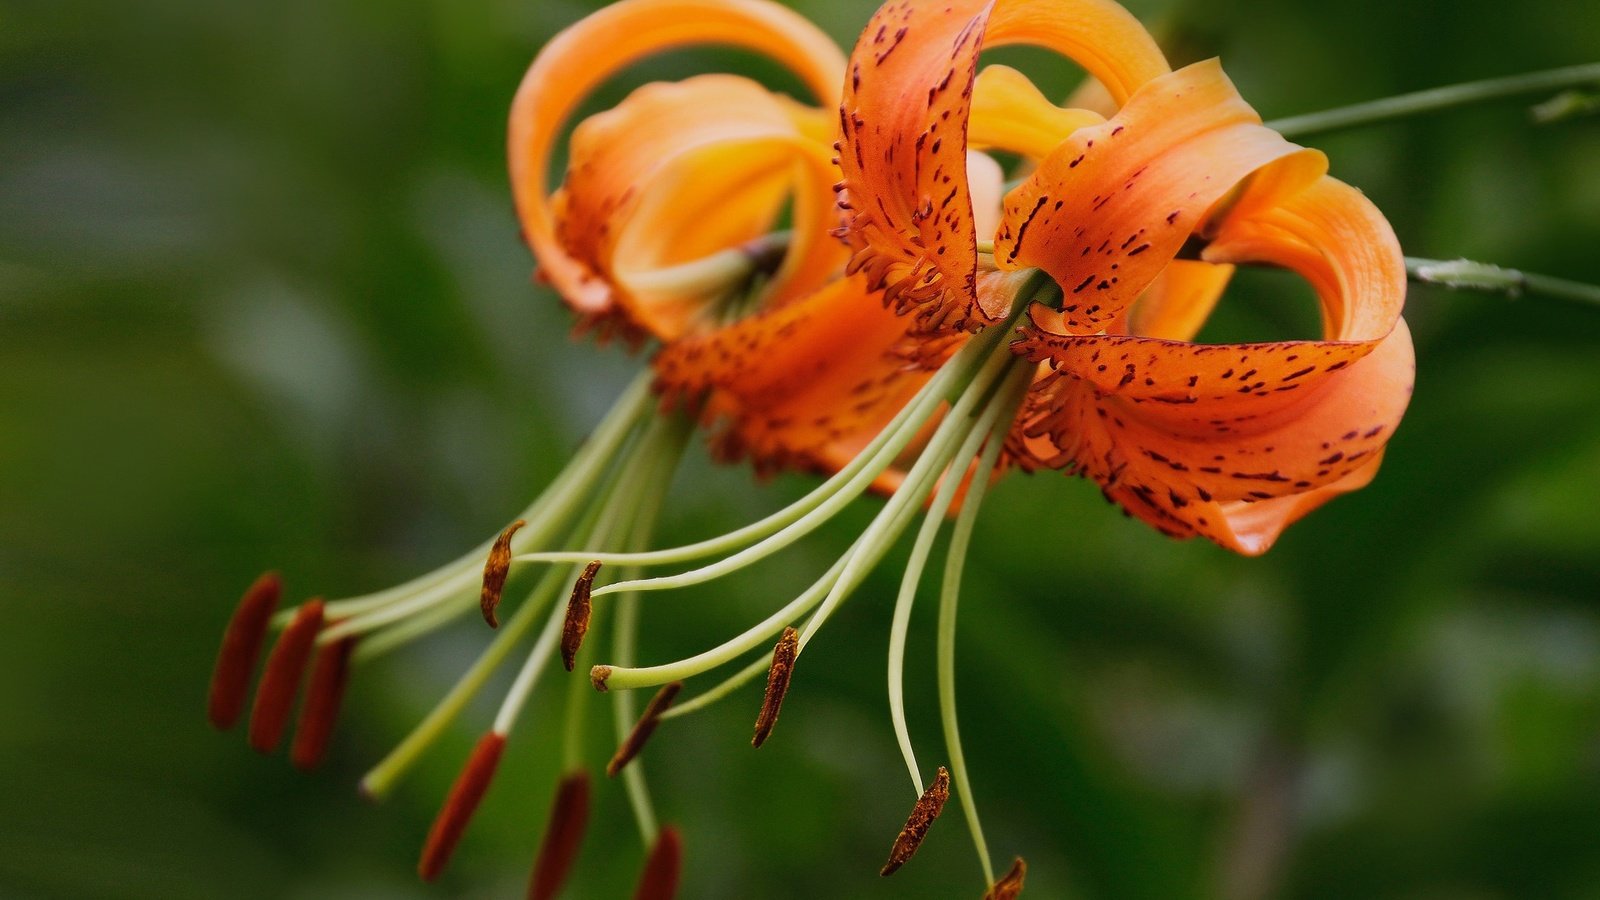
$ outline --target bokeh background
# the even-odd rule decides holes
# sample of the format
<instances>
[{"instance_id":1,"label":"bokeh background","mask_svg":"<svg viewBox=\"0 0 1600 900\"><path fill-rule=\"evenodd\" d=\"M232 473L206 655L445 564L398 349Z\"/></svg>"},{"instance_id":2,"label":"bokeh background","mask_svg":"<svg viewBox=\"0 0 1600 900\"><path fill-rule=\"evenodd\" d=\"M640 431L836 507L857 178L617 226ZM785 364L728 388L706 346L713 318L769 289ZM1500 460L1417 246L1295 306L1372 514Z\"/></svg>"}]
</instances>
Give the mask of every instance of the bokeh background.
<instances>
[{"instance_id":1,"label":"bokeh background","mask_svg":"<svg viewBox=\"0 0 1600 900\"><path fill-rule=\"evenodd\" d=\"M429 707L486 638L472 623L358 673L329 765L309 778L205 726L202 698L218 635L239 592L263 567L281 568L294 595L356 593L425 571L493 532L553 474L641 360L567 339L568 315L530 276L503 175L503 116L521 72L543 41L593 7L573 0L66 0L0 6L0 896L11 898L519 897L556 775L560 689L543 691L449 874L426 888L411 873L431 816L494 704L494 690L381 808L359 801L353 783ZM1325 508L1258 561L1168 540L1106 508L1091 484L1052 475L1008 478L986 506L966 581L960 684L973 778L996 855L1030 860L1030 898L1600 898L1600 308L1413 288L1408 308L1421 362L1415 402L1376 485ZM747 745L758 688L658 734L647 760L661 811L688 835L687 898L976 897L983 890L958 813L935 828L918 859L890 881L875 872L911 802L886 717L882 655L897 571L892 564L867 584L805 658L776 738L757 754ZM1269 119L1443 83L1600 59L1600 15L1588 2L1153 0L1135 7L1184 61L1219 53L1245 94ZM1413 256L1465 256L1600 282L1600 118L1536 128L1516 102L1318 139L1339 174L1377 199ZM803 547L745 578L650 602L646 653L656 659L730 635L841 553L877 501L865 502ZM724 530L801 493L813 481L786 477L752 490L748 470L712 467L696 449L675 490L663 533L675 541ZM641 857L619 789L606 788L570 897L627 897ZM1215 336L1265 337L1304 327L1306 293L1277 276L1243 279ZM928 604L913 629L911 718L929 762L939 758ZM663 56L606 89L597 108L646 80L731 68L788 83L747 56L707 52ZM868 0L796 3L843 41L871 14ZM1010 56L1060 95L1074 82L1071 67L1026 53Z\"/></svg>"}]
</instances>

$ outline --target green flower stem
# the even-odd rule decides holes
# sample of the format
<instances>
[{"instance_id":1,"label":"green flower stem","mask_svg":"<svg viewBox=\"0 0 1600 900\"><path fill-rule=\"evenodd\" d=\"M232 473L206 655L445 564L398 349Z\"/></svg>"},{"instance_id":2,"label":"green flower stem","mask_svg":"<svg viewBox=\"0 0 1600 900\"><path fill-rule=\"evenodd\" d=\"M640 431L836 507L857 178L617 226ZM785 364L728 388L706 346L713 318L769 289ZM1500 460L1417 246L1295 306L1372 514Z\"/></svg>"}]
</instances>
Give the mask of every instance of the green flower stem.
<instances>
[{"instance_id":1,"label":"green flower stem","mask_svg":"<svg viewBox=\"0 0 1600 900\"><path fill-rule=\"evenodd\" d=\"M1572 88L1600 87L1600 62L1501 78L1453 85L1400 95L1330 110L1276 120L1265 124L1285 136L1296 139L1337 130L1373 124L1507 98L1550 93Z\"/></svg>"},{"instance_id":2,"label":"green flower stem","mask_svg":"<svg viewBox=\"0 0 1600 900\"><path fill-rule=\"evenodd\" d=\"M1590 304L1600 305L1600 286L1591 285L1462 259L1450 261L1406 258L1407 275L1414 281L1448 288L1501 294L1514 299L1526 294L1534 294Z\"/></svg>"},{"instance_id":3,"label":"green flower stem","mask_svg":"<svg viewBox=\"0 0 1600 900\"><path fill-rule=\"evenodd\" d=\"M993 884L995 879L990 855L973 798L959 732L955 688L955 637L960 588L964 565L978 513L1007 432L1030 383L1032 370L1018 366L1004 389L1005 393L997 405L1006 410L995 421L972 478L971 485L952 530L942 586L937 631L937 680L943 730L950 761L950 771L983 872L986 885Z\"/></svg>"},{"instance_id":4,"label":"green flower stem","mask_svg":"<svg viewBox=\"0 0 1600 900\"><path fill-rule=\"evenodd\" d=\"M594 560L607 564L650 566L686 562L740 549L770 536L804 517L830 499L844 493L852 497L863 493L880 472L900 454L917 433L921 425L953 391L953 387L973 378L989 348L979 341L970 342L926 384L918 393L847 466L797 501L759 521L723 535L681 547L638 553L560 552L528 553L516 556L514 562L542 563L583 562Z\"/></svg>"}]
</instances>

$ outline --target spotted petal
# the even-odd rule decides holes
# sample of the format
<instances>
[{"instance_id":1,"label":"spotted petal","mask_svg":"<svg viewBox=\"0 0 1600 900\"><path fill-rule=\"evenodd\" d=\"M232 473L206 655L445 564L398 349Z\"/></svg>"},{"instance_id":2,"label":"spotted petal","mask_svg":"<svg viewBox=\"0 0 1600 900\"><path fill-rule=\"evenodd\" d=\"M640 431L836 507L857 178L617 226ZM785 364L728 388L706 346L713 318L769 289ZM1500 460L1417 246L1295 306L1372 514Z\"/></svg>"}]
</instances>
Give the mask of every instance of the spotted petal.
<instances>
[{"instance_id":1,"label":"spotted petal","mask_svg":"<svg viewBox=\"0 0 1600 900\"><path fill-rule=\"evenodd\" d=\"M1201 534L1242 553L1262 553L1290 522L1324 500L1368 481L1409 400L1415 367L1409 332L1399 315L1405 292L1405 270L1396 239L1381 215L1357 190L1325 177L1274 209L1226 223L1206 256L1217 263L1265 262L1294 269L1316 287L1324 313L1326 340L1224 345L1203 345L1139 335L1080 335L1034 332L1023 342L1026 353L1055 370L1036 391L1024 416L1025 444L1042 464L1079 471L1098 481L1127 511L1174 535Z\"/></svg>"},{"instance_id":2,"label":"spotted petal","mask_svg":"<svg viewBox=\"0 0 1600 900\"><path fill-rule=\"evenodd\" d=\"M867 26L852 55L841 115L840 161L846 187L840 202L850 216L846 234L857 254L851 263L903 313L914 313L918 331L968 330L998 321L1005 308L984 304L977 288L977 240L989 238L976 232L964 161L981 49L1022 42L1043 46L1073 58L1109 88L1119 101L1168 69L1165 59L1138 21L1111 0L899 0L882 7Z\"/></svg>"},{"instance_id":3,"label":"spotted petal","mask_svg":"<svg viewBox=\"0 0 1600 900\"><path fill-rule=\"evenodd\" d=\"M995 243L996 264L1003 268L1037 267L1046 270L1059 282L1065 297L1059 329L1074 333L1097 332L1122 316L1201 224L1208 211L1247 177L1277 162L1290 176L1270 176L1271 196L1304 186L1325 172L1325 158L1318 152L1297 147L1263 126L1254 111L1242 100L1215 60L1195 64L1147 83L1105 124L1075 131L1006 202L1005 217Z\"/></svg>"}]
</instances>

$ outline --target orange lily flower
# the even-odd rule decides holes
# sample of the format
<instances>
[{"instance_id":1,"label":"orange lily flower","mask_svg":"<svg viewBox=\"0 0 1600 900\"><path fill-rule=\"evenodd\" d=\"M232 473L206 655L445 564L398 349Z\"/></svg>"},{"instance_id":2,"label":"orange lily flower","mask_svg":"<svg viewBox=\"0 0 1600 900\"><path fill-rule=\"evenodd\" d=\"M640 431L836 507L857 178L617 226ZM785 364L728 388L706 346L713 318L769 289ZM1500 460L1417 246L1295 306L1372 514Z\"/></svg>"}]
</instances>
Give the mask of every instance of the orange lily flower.
<instances>
[{"instance_id":1,"label":"orange lily flower","mask_svg":"<svg viewBox=\"0 0 1600 900\"><path fill-rule=\"evenodd\" d=\"M465 707L495 669L539 629L499 713L469 759L426 841L418 871L429 880L441 872L487 789L531 690L556 655L614 696L621 746L607 771L622 774L652 850L640 896L671 896L681 847L675 830L657 828L635 757L651 732L768 673L754 744L768 740L804 648L919 515L921 520L896 604L887 671L892 719L918 799L883 871L906 864L952 791L965 809L991 897L1016 897L1026 868L1019 861L997 879L972 803L954 712L953 646L962 562L988 482L1008 465L1056 468L1092 477L1124 508L1173 536L1203 535L1238 552L1261 553L1294 518L1371 478L1409 398L1413 358L1400 310L1406 277L1396 240L1381 216L1359 193L1326 176L1326 159L1268 131L1212 61L1174 72L1139 23L1111 0L896 0L874 15L849 60L795 14L764 0L625 0L564 31L536 59L512 105L509 146L515 206L542 273L589 328L662 348L569 468L495 540L413 582L358 598L308 603L274 618L279 582L264 578L241 601L219 657L210 715L223 728L240 715L269 623L281 625L252 709L251 743L270 751L284 733L303 669L315 668L293 758L309 767L324 751L348 669L477 609L498 634L436 710L361 782L368 794L383 796ZM805 537L874 485L889 497L860 538L811 588L731 640L684 660L636 666L634 604L641 593L704 583L763 560ZM696 421L720 421L719 448L764 468L809 467L831 476L799 501L739 530L681 547L646 550L672 472ZM552 190L547 171L566 120L593 88L619 69L656 51L699 43L733 44L771 56L797 74L823 105L815 109L732 75L646 86L574 130L564 183ZM1323 302L1324 340L1227 345L1191 343L1237 264L1281 265L1306 277ZM929 554L953 514L940 609L939 695L950 762L925 790L904 719L902 662L911 610ZM977 67L983 47L1026 40L1079 61L1111 96L1113 113L1056 107L1013 69ZM554 897L576 856L590 800L587 768L572 751L530 885L530 897ZM741 672L675 706L684 682L752 654ZM608 662L591 666L585 636L613 613L616 637ZM497 607L530 566L552 566L501 624ZM1022 155L1035 168L1009 195L991 150ZM670 575L605 582L613 567L655 567L714 560ZM636 724L630 690L661 687ZM774 235L787 210L793 232Z\"/></svg>"}]
</instances>

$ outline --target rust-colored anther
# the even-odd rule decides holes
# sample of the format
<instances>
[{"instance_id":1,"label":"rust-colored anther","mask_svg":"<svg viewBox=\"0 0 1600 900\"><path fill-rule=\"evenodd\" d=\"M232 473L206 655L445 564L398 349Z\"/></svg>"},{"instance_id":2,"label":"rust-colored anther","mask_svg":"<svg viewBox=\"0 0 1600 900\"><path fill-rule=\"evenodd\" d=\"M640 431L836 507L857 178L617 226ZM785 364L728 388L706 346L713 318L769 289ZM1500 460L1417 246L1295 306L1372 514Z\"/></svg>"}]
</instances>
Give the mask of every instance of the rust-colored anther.
<instances>
[{"instance_id":1,"label":"rust-colored anther","mask_svg":"<svg viewBox=\"0 0 1600 900\"><path fill-rule=\"evenodd\" d=\"M566 671L571 672L575 665L576 657L589 628L591 613L590 599L594 581L602 564L598 560L589 563L576 581L568 605L561 640L561 654Z\"/></svg>"},{"instance_id":2,"label":"rust-colored anther","mask_svg":"<svg viewBox=\"0 0 1600 900\"><path fill-rule=\"evenodd\" d=\"M678 831L673 826L666 826L660 829L643 869L633 900L674 900L680 877L682 853L682 842Z\"/></svg>"},{"instance_id":3,"label":"rust-colored anther","mask_svg":"<svg viewBox=\"0 0 1600 900\"><path fill-rule=\"evenodd\" d=\"M783 701L788 689L798 649L798 632L790 626L783 633L775 647L762 707L757 720L752 745L758 748L767 740L776 724Z\"/></svg>"},{"instance_id":4,"label":"rust-colored anther","mask_svg":"<svg viewBox=\"0 0 1600 900\"><path fill-rule=\"evenodd\" d=\"M940 767L934 780L921 795L895 841L887 862L880 871L880 876L889 876L911 859L920 846L933 822L940 814L949 796L949 773L944 767Z\"/></svg>"},{"instance_id":5,"label":"rust-colored anther","mask_svg":"<svg viewBox=\"0 0 1600 900\"><path fill-rule=\"evenodd\" d=\"M277 573L269 572L260 576L243 595L227 625L211 679L208 702L208 719L216 728L224 730L234 727L244 708L251 676L262 651L272 616L281 596L281 580Z\"/></svg>"},{"instance_id":6,"label":"rust-colored anther","mask_svg":"<svg viewBox=\"0 0 1600 900\"><path fill-rule=\"evenodd\" d=\"M596 690L603 693L608 691L608 680L613 671L612 666L602 665L594 665L590 671L590 676L591 682Z\"/></svg>"},{"instance_id":7,"label":"rust-colored anther","mask_svg":"<svg viewBox=\"0 0 1600 900\"><path fill-rule=\"evenodd\" d=\"M249 744L261 753L270 753L277 747L286 728L301 681L314 649L316 637L323 624L323 600L315 599L302 605L280 635L269 656L256 693L249 726Z\"/></svg>"},{"instance_id":8,"label":"rust-colored anther","mask_svg":"<svg viewBox=\"0 0 1600 900\"><path fill-rule=\"evenodd\" d=\"M589 816L590 798L590 780L587 772L578 771L568 775L560 783L537 855L528 892L528 900L553 900L559 893L577 858Z\"/></svg>"},{"instance_id":9,"label":"rust-colored anther","mask_svg":"<svg viewBox=\"0 0 1600 900\"><path fill-rule=\"evenodd\" d=\"M317 652L290 751L291 764L303 771L314 769L323 759L335 726L349 676L351 655L357 638L353 635L320 647Z\"/></svg>"},{"instance_id":10,"label":"rust-colored anther","mask_svg":"<svg viewBox=\"0 0 1600 900\"><path fill-rule=\"evenodd\" d=\"M1026 865L1022 857L1016 857L1010 870L995 883L985 894L983 900L1015 900L1022 892L1026 871Z\"/></svg>"},{"instance_id":11,"label":"rust-colored anther","mask_svg":"<svg viewBox=\"0 0 1600 900\"><path fill-rule=\"evenodd\" d=\"M446 867L470 820L483 798L492 780L502 755L506 740L504 735L490 731L480 739L458 777L430 829L418 865L418 873L424 881L434 881Z\"/></svg>"},{"instance_id":12,"label":"rust-colored anther","mask_svg":"<svg viewBox=\"0 0 1600 900\"><path fill-rule=\"evenodd\" d=\"M638 755L659 724L661 715L670 708L676 695L681 691L684 682L674 681L663 686L649 703L631 731L620 745L606 768L607 777L614 777Z\"/></svg>"},{"instance_id":13,"label":"rust-colored anther","mask_svg":"<svg viewBox=\"0 0 1600 900\"><path fill-rule=\"evenodd\" d=\"M519 519L509 525L495 540L484 567L480 600L480 608L484 619L491 628L498 628L496 613L509 572L512 559L510 543L515 533L527 524L524 520Z\"/></svg>"}]
</instances>

